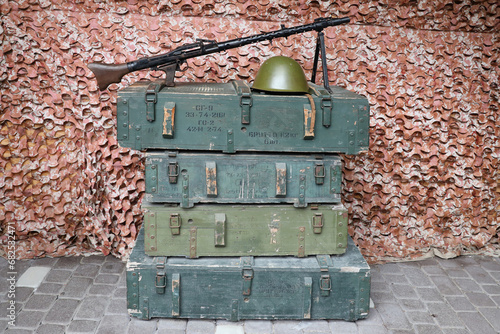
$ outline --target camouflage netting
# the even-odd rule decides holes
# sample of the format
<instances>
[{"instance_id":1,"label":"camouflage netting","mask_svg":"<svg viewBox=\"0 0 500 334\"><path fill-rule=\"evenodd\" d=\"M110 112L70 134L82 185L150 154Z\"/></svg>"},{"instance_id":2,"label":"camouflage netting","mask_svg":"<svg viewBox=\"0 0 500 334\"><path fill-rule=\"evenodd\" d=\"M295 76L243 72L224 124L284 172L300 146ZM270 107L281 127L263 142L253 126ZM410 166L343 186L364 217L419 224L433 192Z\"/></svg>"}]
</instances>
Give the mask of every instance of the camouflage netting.
<instances>
[{"instance_id":1,"label":"camouflage netting","mask_svg":"<svg viewBox=\"0 0 500 334\"><path fill-rule=\"evenodd\" d=\"M343 201L350 213L350 233L370 262L404 258L417 258L430 255L451 256L474 252L493 253L499 250L500 149L499 100L500 9L496 0L480 1L354 1L207 1L203 0L150 2L135 0L113 2L85 1L30 0L26 1L0 1L2 46L3 55L0 62L1 104L0 127L0 218L3 249L7 246L7 226L15 226L18 258L67 255L98 252L124 257L129 254L142 219L140 206L144 191L144 153L118 147L116 137L116 98L118 90L142 78L159 77L161 73L144 71L133 73L103 93L99 92L92 73L85 67L89 62L102 61L107 63L131 61L143 56L157 55L199 38L221 41L279 29L281 24L288 26L306 24L319 17L351 17L351 24L325 29L330 84L341 86L366 96L371 104L370 150L359 156L344 156ZM296 58L310 76L315 46L315 33L306 33L287 38L248 46L191 60L185 73L178 73L177 81L227 81L234 78L252 81L261 63L273 55L284 55Z\"/></svg>"}]
</instances>

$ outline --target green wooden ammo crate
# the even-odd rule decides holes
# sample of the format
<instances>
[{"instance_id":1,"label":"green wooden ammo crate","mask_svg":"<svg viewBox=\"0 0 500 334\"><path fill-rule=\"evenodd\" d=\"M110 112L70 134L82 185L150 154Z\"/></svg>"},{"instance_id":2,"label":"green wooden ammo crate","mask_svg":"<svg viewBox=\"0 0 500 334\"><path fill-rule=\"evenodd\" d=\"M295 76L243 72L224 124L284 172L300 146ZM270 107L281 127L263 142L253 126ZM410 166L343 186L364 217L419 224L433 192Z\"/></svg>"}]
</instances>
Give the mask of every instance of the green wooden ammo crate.
<instances>
[{"instance_id":1,"label":"green wooden ammo crate","mask_svg":"<svg viewBox=\"0 0 500 334\"><path fill-rule=\"evenodd\" d=\"M241 151L308 152L341 153L356 154L369 148L369 101L364 97L339 87L332 87L332 95L321 86L310 84L310 94L267 94L253 92L245 82L236 80L226 83L177 83L175 87L162 87L160 82L140 81L118 92L117 107L117 133L119 144L124 147L139 149L201 150L220 151L230 153Z\"/></svg>"},{"instance_id":2,"label":"green wooden ammo crate","mask_svg":"<svg viewBox=\"0 0 500 334\"><path fill-rule=\"evenodd\" d=\"M197 203L229 203L248 204L271 203L292 203L298 207L306 206L310 203L339 203L341 188L341 159L336 155L309 155L303 156L284 154L277 155L267 154L250 154L182 153L159 151L147 151L146 156L146 200L155 203L179 203L181 207L191 207Z\"/></svg>"},{"instance_id":3,"label":"green wooden ammo crate","mask_svg":"<svg viewBox=\"0 0 500 334\"><path fill-rule=\"evenodd\" d=\"M156 317L179 318L225 319L235 321L246 319L342 319L352 321L367 317L369 309L370 291L370 269L357 248L349 237L347 252L341 256L319 255L302 258L286 257L223 257L192 259L174 257L151 257L144 254L143 234L142 229L127 265L127 301L129 313L133 316L143 319L148 319Z\"/></svg>"},{"instance_id":4,"label":"green wooden ammo crate","mask_svg":"<svg viewBox=\"0 0 500 334\"><path fill-rule=\"evenodd\" d=\"M343 254L347 246L347 211L341 204L333 205L311 205L306 208L297 208L290 205L241 205L219 204L201 204L189 209L179 207L150 204L143 202L145 234L145 250L148 255L199 257L208 256L241 256L245 255L264 256L277 256L292 255L300 257L319 254Z\"/></svg>"}]
</instances>

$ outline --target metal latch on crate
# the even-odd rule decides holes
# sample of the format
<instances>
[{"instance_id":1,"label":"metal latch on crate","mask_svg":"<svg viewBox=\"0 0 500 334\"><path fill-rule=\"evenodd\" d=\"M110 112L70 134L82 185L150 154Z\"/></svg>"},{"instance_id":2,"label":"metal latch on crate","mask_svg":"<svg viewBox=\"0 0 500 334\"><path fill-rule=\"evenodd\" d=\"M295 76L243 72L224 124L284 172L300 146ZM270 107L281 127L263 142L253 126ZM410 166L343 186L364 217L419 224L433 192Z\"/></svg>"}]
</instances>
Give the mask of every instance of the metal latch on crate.
<instances>
[{"instance_id":1,"label":"metal latch on crate","mask_svg":"<svg viewBox=\"0 0 500 334\"><path fill-rule=\"evenodd\" d=\"M252 280L254 276L254 272L252 268L253 262L253 257L242 257L241 259L243 267L242 271L243 285L243 293L241 293L245 296L249 296L251 294L251 290Z\"/></svg>"},{"instance_id":2,"label":"metal latch on crate","mask_svg":"<svg viewBox=\"0 0 500 334\"><path fill-rule=\"evenodd\" d=\"M146 118L148 122L154 122L155 120L155 113L156 104L158 100L158 93L164 85L157 82L151 82L148 86L146 90L145 96L146 110Z\"/></svg>"},{"instance_id":3,"label":"metal latch on crate","mask_svg":"<svg viewBox=\"0 0 500 334\"><path fill-rule=\"evenodd\" d=\"M166 257L157 257L155 260L156 264L157 274L156 272L155 283L156 293L160 294L164 294L165 293L166 283L166 269L165 271L166 263Z\"/></svg>"},{"instance_id":4,"label":"metal latch on crate","mask_svg":"<svg viewBox=\"0 0 500 334\"><path fill-rule=\"evenodd\" d=\"M319 234L322 232L323 224L323 214L321 213L315 213L312 220L313 233L318 234Z\"/></svg>"},{"instance_id":5,"label":"metal latch on crate","mask_svg":"<svg viewBox=\"0 0 500 334\"><path fill-rule=\"evenodd\" d=\"M329 264L331 261L331 259L329 255L316 255L320 270L322 273L319 281L320 295L326 297L330 295L331 287L331 278L329 274L328 273L329 268Z\"/></svg>"},{"instance_id":6,"label":"metal latch on crate","mask_svg":"<svg viewBox=\"0 0 500 334\"><path fill-rule=\"evenodd\" d=\"M179 169L178 162L169 162L168 167L168 175L169 183L172 184L176 184L178 179L179 171Z\"/></svg>"},{"instance_id":7,"label":"metal latch on crate","mask_svg":"<svg viewBox=\"0 0 500 334\"><path fill-rule=\"evenodd\" d=\"M181 222L181 218L179 214L177 213L172 213L171 215L170 213L169 225L171 232L172 235L178 235L180 234Z\"/></svg>"},{"instance_id":8,"label":"metal latch on crate","mask_svg":"<svg viewBox=\"0 0 500 334\"><path fill-rule=\"evenodd\" d=\"M325 174L325 170L324 163L322 162L317 162L314 169L315 183L318 185L322 185L324 184Z\"/></svg>"}]
</instances>

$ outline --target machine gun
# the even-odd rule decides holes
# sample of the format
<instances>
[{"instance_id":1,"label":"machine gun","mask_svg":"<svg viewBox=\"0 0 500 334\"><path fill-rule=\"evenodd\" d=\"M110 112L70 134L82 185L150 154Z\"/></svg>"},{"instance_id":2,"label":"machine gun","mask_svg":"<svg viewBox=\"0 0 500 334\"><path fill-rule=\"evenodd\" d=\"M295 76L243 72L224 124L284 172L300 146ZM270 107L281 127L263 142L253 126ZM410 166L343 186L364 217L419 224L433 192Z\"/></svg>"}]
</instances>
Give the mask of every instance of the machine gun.
<instances>
[{"instance_id":1,"label":"machine gun","mask_svg":"<svg viewBox=\"0 0 500 334\"><path fill-rule=\"evenodd\" d=\"M217 43L216 41L199 39L194 43L183 45L168 53L151 57L146 57L126 63L115 64L92 63L87 66L95 75L100 90L105 90L111 83L119 83L124 75L136 71L148 68L154 70L160 70L166 73L165 86L174 86L175 73L187 59L210 54L259 42L292 35L314 30L318 32L314 63L311 81L315 83L319 53L321 52L324 85L326 89L330 91L327 72L326 55L323 29L332 26L348 23L351 20L346 16L345 18L321 18L317 19L312 23L290 28L286 28L282 25L281 29L271 32L259 34L247 37L239 38Z\"/></svg>"}]
</instances>

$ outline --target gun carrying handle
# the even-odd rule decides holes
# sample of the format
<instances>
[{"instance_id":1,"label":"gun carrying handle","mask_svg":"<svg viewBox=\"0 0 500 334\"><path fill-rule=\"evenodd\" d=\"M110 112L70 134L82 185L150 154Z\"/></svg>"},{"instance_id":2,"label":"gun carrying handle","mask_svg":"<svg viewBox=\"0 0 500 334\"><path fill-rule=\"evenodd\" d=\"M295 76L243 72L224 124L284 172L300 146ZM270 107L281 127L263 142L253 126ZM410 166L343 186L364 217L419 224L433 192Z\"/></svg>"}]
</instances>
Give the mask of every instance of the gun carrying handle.
<instances>
[{"instance_id":1,"label":"gun carrying handle","mask_svg":"<svg viewBox=\"0 0 500 334\"><path fill-rule=\"evenodd\" d=\"M92 63L87 66L94 74L98 84L99 89L102 91L104 90L111 84L120 82L123 76L131 72L129 68L127 63L121 64L108 64L96 63Z\"/></svg>"}]
</instances>

